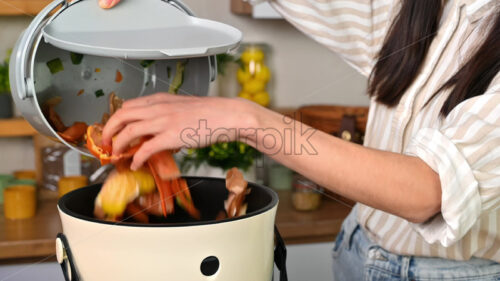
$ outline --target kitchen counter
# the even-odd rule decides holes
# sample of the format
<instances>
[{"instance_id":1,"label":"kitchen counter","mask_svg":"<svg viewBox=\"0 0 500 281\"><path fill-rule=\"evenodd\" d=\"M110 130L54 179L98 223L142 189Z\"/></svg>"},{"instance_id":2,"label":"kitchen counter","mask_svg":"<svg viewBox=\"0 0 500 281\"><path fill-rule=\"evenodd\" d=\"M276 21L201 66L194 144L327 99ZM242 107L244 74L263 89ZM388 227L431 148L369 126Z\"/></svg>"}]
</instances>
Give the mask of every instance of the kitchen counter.
<instances>
[{"instance_id":1,"label":"kitchen counter","mask_svg":"<svg viewBox=\"0 0 500 281\"><path fill-rule=\"evenodd\" d=\"M0 264L11 263L16 259L53 256L55 252L55 238L58 232L61 232L61 224L57 213L56 200L45 200L39 202L36 216L31 219L14 221L5 219L2 205L0 205ZM291 191L278 191L280 201L276 218L276 222L282 236L287 244L295 244L319 242L333 241L340 228L342 221L351 209L342 203L324 198L321 208L315 211L307 212L299 212L294 210L291 204Z\"/></svg>"},{"instance_id":2,"label":"kitchen counter","mask_svg":"<svg viewBox=\"0 0 500 281\"><path fill-rule=\"evenodd\" d=\"M46 200L38 202L38 206L36 216L30 219L20 220L9 220L4 217L3 205L0 205L0 259L26 258L47 256L55 254L55 238L57 233L61 231L61 224L57 212L57 200Z\"/></svg>"},{"instance_id":3,"label":"kitchen counter","mask_svg":"<svg viewBox=\"0 0 500 281\"><path fill-rule=\"evenodd\" d=\"M352 208L347 204L327 198L324 195L321 206L318 210L308 212L298 211L293 208L291 198L292 194L291 191L278 191L280 200L276 217L276 224L282 236L287 244L298 244L334 241L336 235L340 230L342 222L347 216Z\"/></svg>"}]
</instances>

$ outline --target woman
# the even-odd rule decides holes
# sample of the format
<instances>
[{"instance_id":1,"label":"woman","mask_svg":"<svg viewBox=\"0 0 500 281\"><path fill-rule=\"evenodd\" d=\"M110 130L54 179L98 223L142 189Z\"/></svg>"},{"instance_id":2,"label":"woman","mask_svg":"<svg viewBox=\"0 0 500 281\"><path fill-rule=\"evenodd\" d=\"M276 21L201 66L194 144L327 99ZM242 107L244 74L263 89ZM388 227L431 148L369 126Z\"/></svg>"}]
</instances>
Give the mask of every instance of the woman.
<instances>
[{"instance_id":1,"label":"woman","mask_svg":"<svg viewBox=\"0 0 500 281\"><path fill-rule=\"evenodd\" d=\"M227 135L225 140L245 141L285 165L336 193L359 202L345 222L335 243L333 268L335 280L500 280L500 85L500 5L498 0L411 0L393 1L345 0L277 0L271 4L294 25L314 39L342 55L345 60L369 78L370 111L364 147L349 143L321 132L310 133L308 126L284 122L283 116L240 99L184 97L158 94L125 102L123 108L110 119L104 130L104 141L109 143L114 135L113 152L118 153L139 136L150 135L155 136L143 145L134 157L132 168L137 169L155 152L166 149L176 149L190 145L207 146L219 138L198 138L201 132L189 128L199 128L200 120L205 120L208 128L245 129ZM280 148L280 133L289 133L304 144L302 153ZM117 0L99 0L105 8L116 4ZM268 128L265 134L258 128Z\"/></svg>"}]
</instances>

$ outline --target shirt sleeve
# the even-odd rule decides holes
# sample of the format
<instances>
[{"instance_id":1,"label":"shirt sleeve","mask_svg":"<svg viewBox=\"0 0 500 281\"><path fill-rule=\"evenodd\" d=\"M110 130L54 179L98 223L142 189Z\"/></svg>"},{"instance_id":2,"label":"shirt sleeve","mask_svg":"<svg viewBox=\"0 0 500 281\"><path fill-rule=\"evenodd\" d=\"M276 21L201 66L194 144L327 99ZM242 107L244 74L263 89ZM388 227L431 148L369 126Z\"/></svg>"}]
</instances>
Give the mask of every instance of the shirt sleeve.
<instances>
[{"instance_id":1,"label":"shirt sleeve","mask_svg":"<svg viewBox=\"0 0 500 281\"><path fill-rule=\"evenodd\" d=\"M439 242L442 246L447 247L460 240L471 228L483 213L495 211L500 207L500 82L491 87L485 94L466 100L453 109L438 128L422 128L412 138L404 154L412 155L420 158L439 174L442 192L441 205L441 212L426 222L412 225L426 241L431 244Z\"/></svg>"},{"instance_id":2,"label":"shirt sleeve","mask_svg":"<svg viewBox=\"0 0 500 281\"><path fill-rule=\"evenodd\" d=\"M369 75L376 61L376 57L383 43L388 28L392 20L393 6L400 1L388 0L269 0L272 6L289 22L309 37L337 53L349 64L365 76ZM249 0L253 5L264 1L261 0Z\"/></svg>"}]
</instances>

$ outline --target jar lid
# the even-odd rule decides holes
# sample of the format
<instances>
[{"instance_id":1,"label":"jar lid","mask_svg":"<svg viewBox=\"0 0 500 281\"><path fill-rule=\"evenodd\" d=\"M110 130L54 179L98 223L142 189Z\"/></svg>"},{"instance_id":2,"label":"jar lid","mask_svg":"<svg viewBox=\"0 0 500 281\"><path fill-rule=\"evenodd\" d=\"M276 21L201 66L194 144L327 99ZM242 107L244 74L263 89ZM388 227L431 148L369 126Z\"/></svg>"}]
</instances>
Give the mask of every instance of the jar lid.
<instances>
[{"instance_id":1,"label":"jar lid","mask_svg":"<svg viewBox=\"0 0 500 281\"><path fill-rule=\"evenodd\" d=\"M242 38L241 32L237 29L225 24L192 16L185 6L179 0L134 0L122 1L115 7L111 9L101 9L94 0L78 0L72 2L49 23L43 28L43 34L45 41L59 48L77 53L129 59L164 59L208 56L229 51L237 47Z\"/></svg>"}]
</instances>

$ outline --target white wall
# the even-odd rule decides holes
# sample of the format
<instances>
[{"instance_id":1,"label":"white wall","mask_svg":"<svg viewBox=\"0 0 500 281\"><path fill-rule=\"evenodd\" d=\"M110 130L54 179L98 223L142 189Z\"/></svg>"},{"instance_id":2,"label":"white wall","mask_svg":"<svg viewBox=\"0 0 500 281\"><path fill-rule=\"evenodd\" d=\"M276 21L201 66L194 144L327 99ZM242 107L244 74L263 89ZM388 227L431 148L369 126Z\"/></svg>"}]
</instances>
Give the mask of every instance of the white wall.
<instances>
[{"instance_id":1,"label":"white wall","mask_svg":"<svg viewBox=\"0 0 500 281\"><path fill-rule=\"evenodd\" d=\"M244 42L264 42L272 46L272 55L270 59L270 65L273 72L274 82L272 94L273 105L277 107L296 107L304 104L323 103L330 103L356 105L368 105L368 99L365 94L366 84L366 79L351 68L332 52L310 39L284 20L259 20L244 16L240 16L230 13L230 0L205 1L195 0L184 0L198 16L223 22L234 26L242 31L244 36Z\"/></svg>"}]
</instances>

